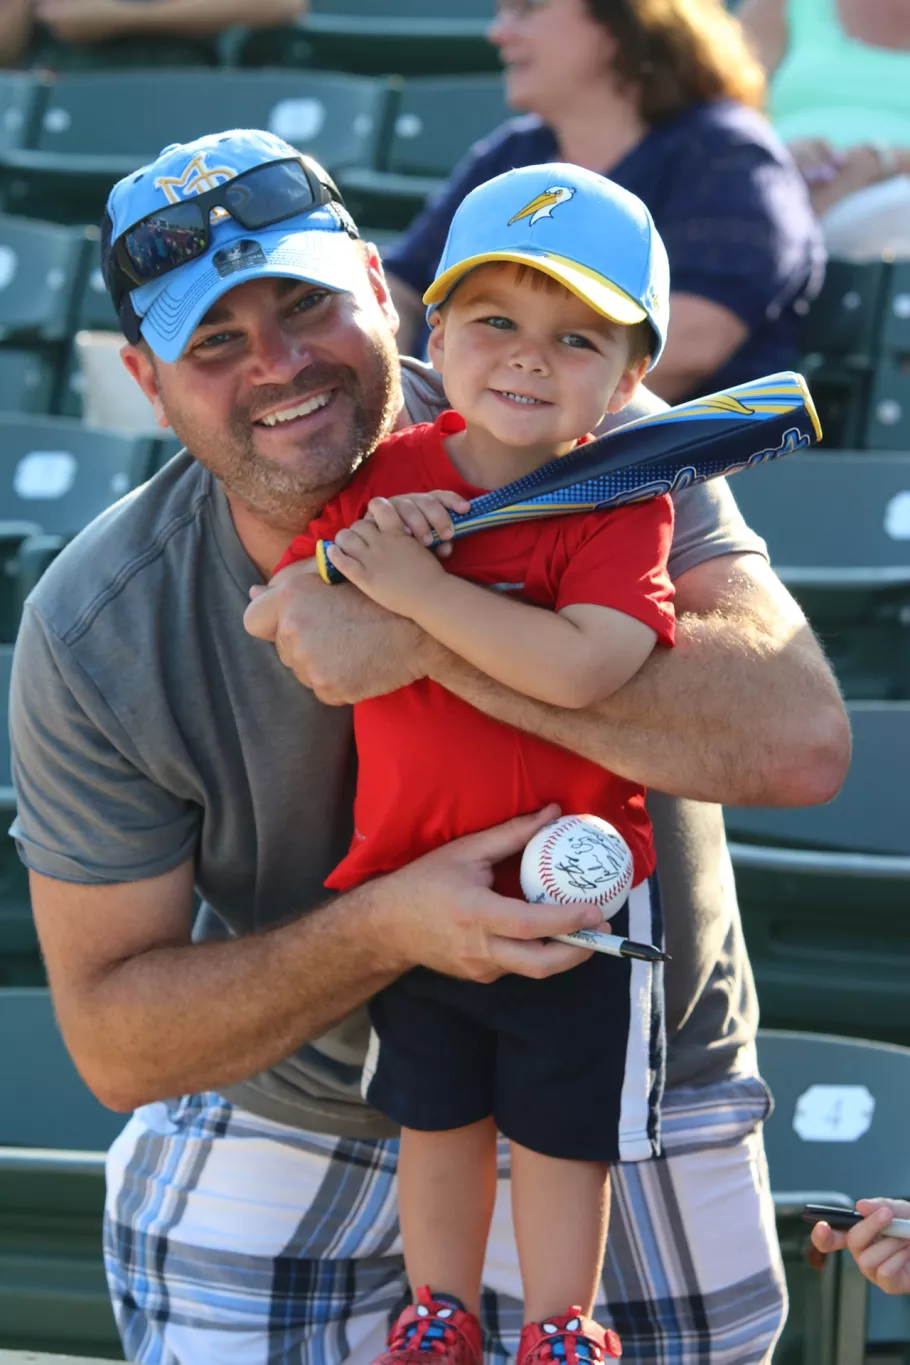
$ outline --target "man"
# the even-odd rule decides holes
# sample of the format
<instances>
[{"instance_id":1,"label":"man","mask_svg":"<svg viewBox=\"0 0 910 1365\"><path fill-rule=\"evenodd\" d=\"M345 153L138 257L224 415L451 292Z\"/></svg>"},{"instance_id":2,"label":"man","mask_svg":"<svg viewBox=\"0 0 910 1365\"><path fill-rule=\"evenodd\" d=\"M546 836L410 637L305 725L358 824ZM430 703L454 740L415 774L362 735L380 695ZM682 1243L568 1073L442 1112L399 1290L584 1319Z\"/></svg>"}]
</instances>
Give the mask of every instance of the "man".
<instances>
[{"instance_id":1,"label":"man","mask_svg":"<svg viewBox=\"0 0 910 1365\"><path fill-rule=\"evenodd\" d=\"M800 613L775 579L722 484L680 496L672 560L680 618L677 643L594 713L560 712L497 686L349 588L331 589L291 568L262 588L284 549L391 427L436 414L444 399L426 370L395 355L395 318L375 250L360 242L326 175L268 133L230 133L175 147L113 189L103 243L104 270L128 338L124 363L189 449L82 534L53 565L27 606L17 651L11 706L19 812L15 832L30 873L34 909L61 1027L82 1075L107 1105L136 1113L110 1154L105 1256L127 1357L140 1362L371 1361L406 1285L396 1233L393 1132L360 1098L367 998L415 964L483 982L512 971L538 978L576 966L580 952L545 939L590 921L590 912L514 903L491 892L491 864L520 849L553 809L468 837L328 903L321 883L350 840L350 702L429 676L487 712L585 754L623 776L691 800L652 800L668 924L670 1064L662 1160L617 1172L605 1288L610 1320L633 1355L663 1363L764 1361L782 1322L784 1291L758 1131L769 1101L754 1062L755 1001L739 928L719 809L707 802L828 800L843 779L850 739L836 687ZM521 1322L504 1165L484 1300L491 1356L505 1356ZM191 942L194 885L204 904Z\"/></svg>"}]
</instances>

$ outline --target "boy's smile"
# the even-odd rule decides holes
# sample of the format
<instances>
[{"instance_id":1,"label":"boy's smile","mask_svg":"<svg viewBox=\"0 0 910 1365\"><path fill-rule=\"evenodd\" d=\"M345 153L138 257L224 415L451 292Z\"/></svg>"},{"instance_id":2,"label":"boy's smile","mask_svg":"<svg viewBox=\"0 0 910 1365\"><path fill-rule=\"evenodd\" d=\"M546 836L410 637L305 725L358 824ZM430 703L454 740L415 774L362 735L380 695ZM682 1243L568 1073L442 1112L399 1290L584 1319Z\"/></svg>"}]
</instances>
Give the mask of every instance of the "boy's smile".
<instances>
[{"instance_id":1,"label":"boy's smile","mask_svg":"<svg viewBox=\"0 0 910 1365\"><path fill-rule=\"evenodd\" d=\"M442 308L429 340L429 356L442 375L449 402L467 422L467 429L453 443L452 453L470 481L489 487L500 485L573 448L578 439L596 427L606 412L618 410L632 397L647 363L629 364L629 329L612 322L543 272L506 262L481 265L467 276Z\"/></svg>"}]
</instances>

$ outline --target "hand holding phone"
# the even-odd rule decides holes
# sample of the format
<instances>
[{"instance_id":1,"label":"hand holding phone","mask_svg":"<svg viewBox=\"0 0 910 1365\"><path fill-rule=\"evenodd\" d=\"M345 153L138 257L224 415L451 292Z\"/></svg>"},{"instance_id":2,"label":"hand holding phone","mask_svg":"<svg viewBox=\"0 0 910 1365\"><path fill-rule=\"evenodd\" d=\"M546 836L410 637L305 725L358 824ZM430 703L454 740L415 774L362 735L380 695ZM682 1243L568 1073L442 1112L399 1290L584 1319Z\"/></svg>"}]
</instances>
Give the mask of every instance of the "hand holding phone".
<instances>
[{"instance_id":1,"label":"hand holding phone","mask_svg":"<svg viewBox=\"0 0 910 1365\"><path fill-rule=\"evenodd\" d=\"M863 1220L865 1216L857 1211L837 1206L830 1206L818 1204L807 1204L800 1215L803 1221L812 1224L824 1221L834 1230L846 1232ZM894 1218L892 1222L881 1231L880 1235L897 1239L910 1240L910 1219Z\"/></svg>"}]
</instances>

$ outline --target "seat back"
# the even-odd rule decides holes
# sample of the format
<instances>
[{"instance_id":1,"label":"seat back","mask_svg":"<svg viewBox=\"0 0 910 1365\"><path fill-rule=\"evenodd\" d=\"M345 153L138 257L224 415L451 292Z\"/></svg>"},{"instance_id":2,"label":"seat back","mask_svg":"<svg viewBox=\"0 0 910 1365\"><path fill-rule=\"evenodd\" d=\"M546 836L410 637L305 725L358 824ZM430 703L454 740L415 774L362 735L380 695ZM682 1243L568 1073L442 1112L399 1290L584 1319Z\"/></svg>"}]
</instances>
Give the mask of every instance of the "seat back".
<instances>
[{"instance_id":1,"label":"seat back","mask_svg":"<svg viewBox=\"0 0 910 1365\"><path fill-rule=\"evenodd\" d=\"M779 1204L786 1202L788 1191L803 1198L809 1192L838 1192L851 1204L860 1197L884 1193L899 1197L910 1197L910 1148L904 1139L910 1124L910 1049L817 1034L762 1030L758 1034L758 1065L774 1096L775 1108L763 1126L772 1189ZM875 1287L868 1289L846 1256L840 1268L842 1278L851 1277L839 1289L850 1301L839 1306L838 1329L841 1340L817 1365L847 1365L847 1360L864 1361L866 1343L900 1348L902 1355L910 1345L910 1299L891 1300ZM817 1202L835 1202L829 1197Z\"/></svg>"},{"instance_id":2,"label":"seat back","mask_svg":"<svg viewBox=\"0 0 910 1365\"><path fill-rule=\"evenodd\" d=\"M853 756L842 791L828 804L801 808L726 807L725 820L729 836L749 842L818 850L830 850L910 856L910 828L906 807L906 775L910 768L910 703L853 702L848 707L853 734Z\"/></svg>"},{"instance_id":3,"label":"seat back","mask_svg":"<svg viewBox=\"0 0 910 1365\"><path fill-rule=\"evenodd\" d=\"M10 347L0 347L0 412L46 414L51 410L57 384L56 355L48 348L29 349Z\"/></svg>"},{"instance_id":4,"label":"seat back","mask_svg":"<svg viewBox=\"0 0 910 1365\"><path fill-rule=\"evenodd\" d=\"M155 443L149 438L132 438L86 428L77 423L53 418L38 419L15 415L0 415L0 521L31 522L50 535L70 537L141 481L152 464Z\"/></svg>"},{"instance_id":5,"label":"seat back","mask_svg":"<svg viewBox=\"0 0 910 1365\"><path fill-rule=\"evenodd\" d=\"M67 337L71 329L76 299L88 248L88 239L84 230L0 214L0 340L17 337L54 341Z\"/></svg>"},{"instance_id":6,"label":"seat back","mask_svg":"<svg viewBox=\"0 0 910 1365\"><path fill-rule=\"evenodd\" d=\"M375 165L384 125L388 87L383 81L333 73L229 72L201 69L190 71L101 72L60 78L43 114L35 149L63 156L78 154L126 159L134 168L154 158L164 144L191 140L220 127L259 127L271 130L301 150L310 153L330 170L352 165Z\"/></svg>"},{"instance_id":7,"label":"seat back","mask_svg":"<svg viewBox=\"0 0 910 1365\"><path fill-rule=\"evenodd\" d=\"M397 111L389 157L389 170L406 175L447 176L473 143L490 132L511 115L505 102L503 79L497 75L476 75L472 76L413 78L405 83Z\"/></svg>"},{"instance_id":8,"label":"seat back","mask_svg":"<svg viewBox=\"0 0 910 1365\"><path fill-rule=\"evenodd\" d=\"M48 79L37 74L11 71L0 71L0 158L4 152L30 145L49 85Z\"/></svg>"}]
</instances>

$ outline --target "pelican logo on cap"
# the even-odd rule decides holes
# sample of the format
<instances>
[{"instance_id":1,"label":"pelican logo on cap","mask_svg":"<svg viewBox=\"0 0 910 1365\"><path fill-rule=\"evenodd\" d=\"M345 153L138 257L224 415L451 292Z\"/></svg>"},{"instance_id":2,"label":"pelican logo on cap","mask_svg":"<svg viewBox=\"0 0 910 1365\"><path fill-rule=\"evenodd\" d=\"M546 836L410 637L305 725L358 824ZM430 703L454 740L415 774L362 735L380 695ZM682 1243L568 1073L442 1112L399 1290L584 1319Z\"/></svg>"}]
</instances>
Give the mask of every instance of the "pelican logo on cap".
<instances>
[{"instance_id":1,"label":"pelican logo on cap","mask_svg":"<svg viewBox=\"0 0 910 1365\"><path fill-rule=\"evenodd\" d=\"M532 200L509 219L508 227L525 218L530 218L528 226L532 227L543 218L551 217L554 209L558 206L571 200L576 192L573 187L555 185L548 188Z\"/></svg>"},{"instance_id":2,"label":"pelican logo on cap","mask_svg":"<svg viewBox=\"0 0 910 1365\"><path fill-rule=\"evenodd\" d=\"M254 266L264 266L267 259L263 248L257 241L250 239L242 239L222 248L214 253L211 261L221 279Z\"/></svg>"},{"instance_id":3,"label":"pelican logo on cap","mask_svg":"<svg viewBox=\"0 0 910 1365\"><path fill-rule=\"evenodd\" d=\"M163 176L155 180L155 186L164 193L169 203L176 204L189 197L203 193L225 183L236 176L237 170L223 165L210 168L205 165L205 153L199 153L191 159L179 177Z\"/></svg>"}]
</instances>

